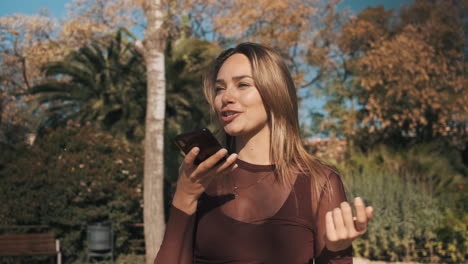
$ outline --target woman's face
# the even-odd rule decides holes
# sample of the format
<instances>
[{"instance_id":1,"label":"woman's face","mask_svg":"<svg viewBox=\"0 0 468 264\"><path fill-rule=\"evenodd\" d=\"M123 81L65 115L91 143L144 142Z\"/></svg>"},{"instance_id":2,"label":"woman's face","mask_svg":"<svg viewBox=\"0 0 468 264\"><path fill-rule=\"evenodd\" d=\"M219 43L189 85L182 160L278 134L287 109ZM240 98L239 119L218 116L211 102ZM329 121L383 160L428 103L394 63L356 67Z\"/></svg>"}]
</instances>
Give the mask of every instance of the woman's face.
<instances>
[{"instance_id":1,"label":"woman's face","mask_svg":"<svg viewBox=\"0 0 468 264\"><path fill-rule=\"evenodd\" d=\"M252 76L252 71L250 62L246 56L242 54L234 54L225 61L219 71L216 80L216 93L214 102L216 111L226 133L232 136L237 136L254 135L260 132L268 132L268 117L261 97L255 85Z\"/></svg>"}]
</instances>

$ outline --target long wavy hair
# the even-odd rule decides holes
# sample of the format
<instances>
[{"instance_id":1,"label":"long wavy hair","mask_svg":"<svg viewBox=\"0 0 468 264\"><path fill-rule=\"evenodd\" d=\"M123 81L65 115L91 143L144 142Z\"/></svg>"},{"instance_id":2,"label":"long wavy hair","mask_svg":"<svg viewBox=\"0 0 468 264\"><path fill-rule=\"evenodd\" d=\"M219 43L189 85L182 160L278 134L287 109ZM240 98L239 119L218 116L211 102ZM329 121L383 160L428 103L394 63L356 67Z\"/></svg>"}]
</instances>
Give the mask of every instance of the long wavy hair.
<instances>
[{"instance_id":1,"label":"long wavy hair","mask_svg":"<svg viewBox=\"0 0 468 264\"><path fill-rule=\"evenodd\" d=\"M258 90L266 109L271 133L270 152L270 158L275 165L275 174L278 181L286 186L292 186L295 175L299 172L310 175L313 187L313 197L318 198L321 188L317 177L323 177L327 180L330 168L317 158L309 154L305 149L300 136L300 127L298 117L298 102L295 85L289 70L279 53L271 48L255 43L241 43L235 47L223 51L214 61L211 67L205 75L203 84L205 96L210 105L212 114L216 113L214 105L215 93L215 83L218 72L225 61L231 56L239 53L245 55L250 61L255 86ZM230 153L235 151L235 137L228 135L222 130L221 138Z\"/></svg>"}]
</instances>

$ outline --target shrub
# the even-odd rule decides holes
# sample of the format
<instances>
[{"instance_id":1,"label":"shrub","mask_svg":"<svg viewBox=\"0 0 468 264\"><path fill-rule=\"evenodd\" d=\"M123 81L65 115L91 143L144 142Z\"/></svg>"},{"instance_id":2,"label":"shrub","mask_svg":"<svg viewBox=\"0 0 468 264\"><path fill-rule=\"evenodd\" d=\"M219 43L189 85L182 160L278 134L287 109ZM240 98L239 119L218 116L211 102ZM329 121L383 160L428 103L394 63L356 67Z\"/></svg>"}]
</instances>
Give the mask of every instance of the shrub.
<instances>
[{"instance_id":1,"label":"shrub","mask_svg":"<svg viewBox=\"0 0 468 264\"><path fill-rule=\"evenodd\" d=\"M362 196L374 209L374 218L369 226L368 233L353 243L355 255L375 259L396 261L407 260L436 262L458 263L466 258L467 240L468 236L467 229L466 195L463 190L466 179L460 172L464 169L457 168L450 156L439 155L431 145L416 146L404 152L395 152L388 148L379 148L366 154L353 151L346 162L336 165L341 168L344 181L347 186L348 197Z\"/></svg>"},{"instance_id":2,"label":"shrub","mask_svg":"<svg viewBox=\"0 0 468 264\"><path fill-rule=\"evenodd\" d=\"M17 151L18 156L0 170L0 225L49 225L61 241L64 258L67 263L84 256L87 224L95 222L108 222L112 224L115 235L115 247L117 252L129 252L130 224L142 222L142 171L143 167L142 152L140 146L130 144L111 135L97 130L91 126L81 126L71 123L66 127L57 129L38 139L35 146L25 147L24 151Z\"/></svg>"}]
</instances>

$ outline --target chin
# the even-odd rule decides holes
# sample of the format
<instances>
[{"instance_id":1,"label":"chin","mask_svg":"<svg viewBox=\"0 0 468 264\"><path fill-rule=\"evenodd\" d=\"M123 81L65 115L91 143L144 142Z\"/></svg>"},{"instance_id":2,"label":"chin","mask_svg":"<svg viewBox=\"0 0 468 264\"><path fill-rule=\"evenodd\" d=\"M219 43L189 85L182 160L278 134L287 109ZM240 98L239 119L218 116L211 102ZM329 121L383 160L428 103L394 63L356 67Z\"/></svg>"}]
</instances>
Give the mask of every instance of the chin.
<instances>
[{"instance_id":1,"label":"chin","mask_svg":"<svg viewBox=\"0 0 468 264\"><path fill-rule=\"evenodd\" d=\"M234 136L233 137L241 135L241 134L243 134L238 131L224 128L224 132L230 136Z\"/></svg>"},{"instance_id":2,"label":"chin","mask_svg":"<svg viewBox=\"0 0 468 264\"><path fill-rule=\"evenodd\" d=\"M225 133L231 136L239 136L243 134L243 133L242 129L237 128L231 125L232 124L228 124L223 127Z\"/></svg>"}]
</instances>

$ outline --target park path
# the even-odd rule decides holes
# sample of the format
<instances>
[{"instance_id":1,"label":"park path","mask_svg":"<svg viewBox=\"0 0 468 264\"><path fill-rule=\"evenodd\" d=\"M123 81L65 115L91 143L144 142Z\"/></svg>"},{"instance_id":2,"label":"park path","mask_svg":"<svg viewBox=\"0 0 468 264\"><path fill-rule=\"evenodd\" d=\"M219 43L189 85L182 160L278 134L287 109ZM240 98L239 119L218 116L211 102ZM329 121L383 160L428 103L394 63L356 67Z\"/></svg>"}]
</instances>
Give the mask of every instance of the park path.
<instances>
[{"instance_id":1,"label":"park path","mask_svg":"<svg viewBox=\"0 0 468 264\"><path fill-rule=\"evenodd\" d=\"M353 264L420 264L417 262L393 262L377 261L373 261L363 258L353 258Z\"/></svg>"}]
</instances>

